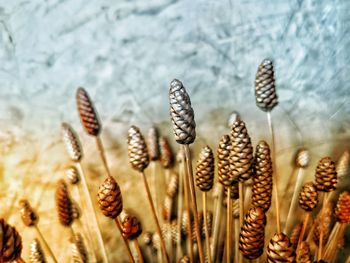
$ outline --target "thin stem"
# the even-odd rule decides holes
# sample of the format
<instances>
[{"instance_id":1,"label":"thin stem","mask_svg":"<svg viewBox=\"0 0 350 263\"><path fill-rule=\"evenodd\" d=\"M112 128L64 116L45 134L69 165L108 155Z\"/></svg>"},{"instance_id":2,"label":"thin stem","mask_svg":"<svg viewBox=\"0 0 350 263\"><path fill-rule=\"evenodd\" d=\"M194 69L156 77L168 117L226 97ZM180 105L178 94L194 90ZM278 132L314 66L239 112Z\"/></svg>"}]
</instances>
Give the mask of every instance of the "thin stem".
<instances>
[{"instance_id":1,"label":"thin stem","mask_svg":"<svg viewBox=\"0 0 350 263\"><path fill-rule=\"evenodd\" d=\"M212 237L213 235L212 250L212 261L215 262L216 258L216 253L215 253L217 246L218 242L219 234L221 219L223 193L223 187L224 186L220 185L218 196L218 199L215 206L216 207L215 211L214 226Z\"/></svg>"},{"instance_id":2,"label":"thin stem","mask_svg":"<svg viewBox=\"0 0 350 263\"><path fill-rule=\"evenodd\" d=\"M232 204L231 193L231 189L229 186L227 189L227 220L226 218L227 223L226 228L227 226L226 241L226 259L227 263L230 263L231 261L231 247L232 223Z\"/></svg>"},{"instance_id":3,"label":"thin stem","mask_svg":"<svg viewBox=\"0 0 350 263\"><path fill-rule=\"evenodd\" d=\"M296 207L298 203L298 195L302 184L303 178L303 168L299 168L297 178L294 189L291 203L287 217L284 230L283 232L287 234L289 233L291 224L292 224L293 218L293 214Z\"/></svg>"},{"instance_id":4,"label":"thin stem","mask_svg":"<svg viewBox=\"0 0 350 263\"><path fill-rule=\"evenodd\" d=\"M46 241L39 228L36 224L35 226L34 226L37 233L41 241L48 252L50 256L55 263L58 263L58 261L52 251L50 247Z\"/></svg>"},{"instance_id":5,"label":"thin stem","mask_svg":"<svg viewBox=\"0 0 350 263\"><path fill-rule=\"evenodd\" d=\"M251 183L250 186L247 185L247 181L245 181L244 186L245 193L244 194L244 215L246 212L246 210L249 206L250 201L251 201L252 192L252 188L251 184L252 185Z\"/></svg>"},{"instance_id":6,"label":"thin stem","mask_svg":"<svg viewBox=\"0 0 350 263\"><path fill-rule=\"evenodd\" d=\"M304 238L305 231L308 224L308 222L310 218L310 212L307 212L305 216L301 231L300 235L299 236L297 247L296 252L298 248L302 242Z\"/></svg>"},{"instance_id":7,"label":"thin stem","mask_svg":"<svg viewBox=\"0 0 350 263\"><path fill-rule=\"evenodd\" d=\"M154 200L157 216L159 218L161 214L160 207L159 195L158 190L159 182L157 179L156 163L155 161L151 161L150 163L151 169L151 179L153 182L153 192Z\"/></svg>"},{"instance_id":8,"label":"thin stem","mask_svg":"<svg viewBox=\"0 0 350 263\"><path fill-rule=\"evenodd\" d=\"M289 189L291 188L292 180L294 177L294 176L296 169L296 165L295 167L294 165L291 173L289 177L288 176L288 180L284 187L282 195L282 200L285 200L286 196L287 196L288 190Z\"/></svg>"},{"instance_id":9,"label":"thin stem","mask_svg":"<svg viewBox=\"0 0 350 263\"><path fill-rule=\"evenodd\" d=\"M183 253L182 251L181 240L181 222L183 211L183 190L184 186L183 179L183 174L182 165L179 165L179 185L178 194L177 213L178 218L177 221L177 237L176 256L176 262L178 262ZM170 169L165 169L168 170Z\"/></svg>"},{"instance_id":10,"label":"thin stem","mask_svg":"<svg viewBox=\"0 0 350 263\"><path fill-rule=\"evenodd\" d=\"M271 117L271 113L269 110L267 113L267 119L270 133L271 137L272 147L272 157L273 173L273 177L274 187L273 185L275 200L276 217L277 229L278 233L281 233L280 212L279 207L279 202L278 183L278 179L276 165L276 160L277 162L276 155L275 137L273 125Z\"/></svg>"},{"instance_id":11,"label":"thin stem","mask_svg":"<svg viewBox=\"0 0 350 263\"><path fill-rule=\"evenodd\" d=\"M235 242L234 246L235 250L235 261L233 262L239 262L239 261L241 257L240 253L239 252L239 237L240 227L240 223L238 219L239 218L235 219L234 218L234 223L235 227L234 232L235 238Z\"/></svg>"},{"instance_id":12,"label":"thin stem","mask_svg":"<svg viewBox=\"0 0 350 263\"><path fill-rule=\"evenodd\" d=\"M338 240L338 233L339 233L341 229L341 225L338 221L333 228L331 233L328 239L327 245L325 247L324 259L328 260L332 257L329 256L335 252L333 251L337 249L336 248Z\"/></svg>"},{"instance_id":13,"label":"thin stem","mask_svg":"<svg viewBox=\"0 0 350 263\"><path fill-rule=\"evenodd\" d=\"M239 182L239 202L240 218L240 226L242 227L244 219L244 191L243 186L244 188L244 182Z\"/></svg>"},{"instance_id":14,"label":"thin stem","mask_svg":"<svg viewBox=\"0 0 350 263\"><path fill-rule=\"evenodd\" d=\"M75 238L73 237L75 237L75 232L71 224L69 227L71 233L71 237Z\"/></svg>"},{"instance_id":15,"label":"thin stem","mask_svg":"<svg viewBox=\"0 0 350 263\"><path fill-rule=\"evenodd\" d=\"M101 139L100 136L97 136L95 137L98 150L99 154L101 158L106 171L108 176L112 176L111 175L108 165L106 156L103 144Z\"/></svg>"},{"instance_id":16,"label":"thin stem","mask_svg":"<svg viewBox=\"0 0 350 263\"><path fill-rule=\"evenodd\" d=\"M211 263L212 261L210 247L210 237L208 228L207 215L207 196L206 192L204 192L202 193L203 199L202 197L203 205L203 211L204 225L206 241L206 246L208 262Z\"/></svg>"},{"instance_id":17,"label":"thin stem","mask_svg":"<svg viewBox=\"0 0 350 263\"><path fill-rule=\"evenodd\" d=\"M320 223L322 227L320 229L319 247L318 250L317 259L320 260L322 259L323 246L323 242L324 230L323 232L324 227L323 226L324 220L323 216L326 204L327 204L327 192L325 192L323 196L323 201L321 213L321 218Z\"/></svg>"},{"instance_id":18,"label":"thin stem","mask_svg":"<svg viewBox=\"0 0 350 263\"><path fill-rule=\"evenodd\" d=\"M161 248L166 259L166 262L170 262L168 254L166 250L165 242L164 241L161 230L158 218L157 217L156 212L152 198L152 197L148 184L146 177L144 172L142 171L141 173L144 183L145 188L147 195L151 208L153 217L156 224L157 231L160 239Z\"/></svg>"},{"instance_id":19,"label":"thin stem","mask_svg":"<svg viewBox=\"0 0 350 263\"><path fill-rule=\"evenodd\" d=\"M194 215L194 220L196 232L197 242L199 252L200 262L203 263L205 262L203 250L202 245L200 230L198 218L198 214L196 196L194 184L194 179L192 166L192 162L190 152L189 145L183 145L187 167L187 172L190 189L190 192L191 196Z\"/></svg>"},{"instance_id":20,"label":"thin stem","mask_svg":"<svg viewBox=\"0 0 350 263\"><path fill-rule=\"evenodd\" d=\"M138 257L140 263L143 263L144 262L143 257L139 243L137 239L134 240L134 245L136 249Z\"/></svg>"},{"instance_id":21,"label":"thin stem","mask_svg":"<svg viewBox=\"0 0 350 263\"><path fill-rule=\"evenodd\" d=\"M133 262L135 262L130 248L128 240L123 236L123 230L122 232L121 222L119 217L118 216L115 220L115 222L120 233L123 241L126 247L129 258L129 262L135 263Z\"/></svg>"},{"instance_id":22,"label":"thin stem","mask_svg":"<svg viewBox=\"0 0 350 263\"><path fill-rule=\"evenodd\" d=\"M109 262L105 246L103 240L100 227L99 226L97 219L96 211L95 211L90 193L88 187L86 176L84 171L80 162L77 162L76 165L77 168L81 177L82 184L85 196L85 200L87 203L87 209L89 216L89 217L92 221L92 222L95 234L96 233L99 246L101 250L102 256L104 262Z\"/></svg>"}]
</instances>

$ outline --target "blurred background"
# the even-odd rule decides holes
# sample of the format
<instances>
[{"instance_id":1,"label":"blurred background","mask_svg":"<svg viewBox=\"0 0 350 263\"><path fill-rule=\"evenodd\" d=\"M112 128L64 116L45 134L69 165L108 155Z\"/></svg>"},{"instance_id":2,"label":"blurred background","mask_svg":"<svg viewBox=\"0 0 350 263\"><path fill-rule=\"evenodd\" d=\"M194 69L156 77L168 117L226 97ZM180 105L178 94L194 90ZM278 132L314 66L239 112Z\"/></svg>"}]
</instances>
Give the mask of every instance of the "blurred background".
<instances>
[{"instance_id":1,"label":"blurred background","mask_svg":"<svg viewBox=\"0 0 350 263\"><path fill-rule=\"evenodd\" d=\"M127 164L126 133L130 125L138 125L145 134L153 124L160 128L162 134L173 140L168 109L168 87L171 80L176 77L182 81L191 97L196 119L198 136L194 146L194 160L199 148L208 143L215 151L221 135L229 132L228 119L231 112L237 110L246 123L254 145L261 139L269 140L265 114L255 106L254 79L258 64L266 57L274 60L279 105L272 112L276 128L279 177L282 186L292 174L294 152L301 146L309 148L312 160L306 175L312 180L317 161L328 154L335 160L350 146L350 112L349 93L350 31L350 1L302 0L295 1L239 0L216 1L212 0L88 1L78 0L4 1L0 2L0 118L1 122L0 137L0 213L22 233L24 242L23 258L27 258L30 241L35 235L33 229L25 228L20 219L17 207L19 198L27 197L40 215L40 226L61 262L69 262L68 231L58 224L54 200L55 182L64 176L69 161L61 139L61 121L69 122L78 132L85 150L83 165L89 177L91 193L95 193L104 178L104 172L93 139L84 133L79 121L75 103L75 91L78 86L84 87L91 95L103 124L102 136L113 175L117 178L122 190L125 206L131 208L140 217L145 229L154 227L140 208L149 206L144 197L137 194L143 186L140 178ZM99 215L111 263L124 256L123 247L118 245L120 237L112 221Z\"/></svg>"}]
</instances>

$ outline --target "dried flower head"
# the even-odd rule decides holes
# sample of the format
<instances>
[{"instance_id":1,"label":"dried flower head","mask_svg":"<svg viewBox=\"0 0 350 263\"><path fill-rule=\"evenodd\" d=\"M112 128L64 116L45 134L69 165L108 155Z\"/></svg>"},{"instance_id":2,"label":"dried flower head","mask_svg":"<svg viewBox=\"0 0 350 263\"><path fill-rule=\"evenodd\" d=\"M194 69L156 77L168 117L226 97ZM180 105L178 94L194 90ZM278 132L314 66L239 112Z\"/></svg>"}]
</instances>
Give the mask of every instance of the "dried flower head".
<instances>
[{"instance_id":1,"label":"dried flower head","mask_svg":"<svg viewBox=\"0 0 350 263\"><path fill-rule=\"evenodd\" d=\"M78 162L82 160L83 155L83 151L81 145L78 135L76 133L70 125L66 123L62 123L62 134L63 140L65 144L67 152L72 161Z\"/></svg>"},{"instance_id":2,"label":"dried flower head","mask_svg":"<svg viewBox=\"0 0 350 263\"><path fill-rule=\"evenodd\" d=\"M306 241L302 241L296 252L296 262L299 263L311 263L313 262L311 258L310 246L308 242Z\"/></svg>"},{"instance_id":3,"label":"dried flower head","mask_svg":"<svg viewBox=\"0 0 350 263\"><path fill-rule=\"evenodd\" d=\"M78 233L76 234L70 238L71 245L71 249L73 260L76 263L87 263L88 261L88 252L84 243L83 236L82 238L81 234Z\"/></svg>"},{"instance_id":4,"label":"dried flower head","mask_svg":"<svg viewBox=\"0 0 350 263\"><path fill-rule=\"evenodd\" d=\"M230 158L229 160L231 149L231 143L230 136L228 135L224 135L221 139L219 143L219 146L217 151L218 167L218 179L221 184L225 186L230 186L233 182L233 180L230 173Z\"/></svg>"},{"instance_id":5,"label":"dried flower head","mask_svg":"<svg viewBox=\"0 0 350 263\"><path fill-rule=\"evenodd\" d=\"M170 177L166 192L167 194L168 195L173 198L177 195L178 191L179 183L179 177L177 173L173 173Z\"/></svg>"},{"instance_id":6,"label":"dried flower head","mask_svg":"<svg viewBox=\"0 0 350 263\"><path fill-rule=\"evenodd\" d=\"M318 245L319 245L321 230L323 234L323 244L326 244L331 232L332 224L333 226L334 205L332 202L328 201L323 209L323 214L322 212L322 208L318 213L314 222L314 232L313 239L317 246Z\"/></svg>"},{"instance_id":7,"label":"dried flower head","mask_svg":"<svg viewBox=\"0 0 350 263\"><path fill-rule=\"evenodd\" d=\"M136 216L128 214L127 214L123 216L123 217L121 225L122 225L122 233L124 237L130 240L136 239L137 238L141 235L142 231L141 223L140 222L137 218Z\"/></svg>"},{"instance_id":8,"label":"dried flower head","mask_svg":"<svg viewBox=\"0 0 350 263\"><path fill-rule=\"evenodd\" d=\"M47 262L45 258L44 253L42 249L41 245L38 239L35 238L31 243L30 248L30 252L29 259L30 263L45 263Z\"/></svg>"},{"instance_id":9,"label":"dried flower head","mask_svg":"<svg viewBox=\"0 0 350 263\"><path fill-rule=\"evenodd\" d=\"M318 191L330 192L336 188L337 180L337 176L335 164L330 157L323 157L319 162L317 166L315 175L316 181L316 186Z\"/></svg>"},{"instance_id":10,"label":"dried flower head","mask_svg":"<svg viewBox=\"0 0 350 263\"><path fill-rule=\"evenodd\" d=\"M159 138L160 156L160 162L163 168L168 169L172 167L174 163L174 154L170 144L167 138L165 137L161 137Z\"/></svg>"},{"instance_id":11,"label":"dried flower head","mask_svg":"<svg viewBox=\"0 0 350 263\"><path fill-rule=\"evenodd\" d=\"M59 180L57 184L56 191L56 206L58 214L59 222L64 226L69 227L72 223L74 219L73 215L72 202L69 194L67 184L63 181L65 180Z\"/></svg>"},{"instance_id":12,"label":"dried flower head","mask_svg":"<svg viewBox=\"0 0 350 263\"><path fill-rule=\"evenodd\" d=\"M283 233L276 233L272 238L269 243L267 249L267 262L269 263L290 262L295 262L296 258L295 252L293 247L288 237Z\"/></svg>"},{"instance_id":13,"label":"dried flower head","mask_svg":"<svg viewBox=\"0 0 350 263\"><path fill-rule=\"evenodd\" d=\"M113 177L108 177L99 188L98 195L98 203L101 210L104 215L113 219L114 219L122 212L123 206L123 201L121 192L118 184Z\"/></svg>"},{"instance_id":14,"label":"dried flower head","mask_svg":"<svg viewBox=\"0 0 350 263\"><path fill-rule=\"evenodd\" d=\"M149 164L149 157L146 143L145 142L144 138L139 129L135 126L131 126L129 130L128 131L128 149L129 161L133 168L141 172L145 169L146 169Z\"/></svg>"},{"instance_id":15,"label":"dried flower head","mask_svg":"<svg viewBox=\"0 0 350 263\"><path fill-rule=\"evenodd\" d=\"M312 182L308 182L306 183L305 183L300 192L299 197L299 203L300 207L306 211L311 211L317 206L318 202L318 193L315 184Z\"/></svg>"},{"instance_id":16,"label":"dried flower head","mask_svg":"<svg viewBox=\"0 0 350 263\"><path fill-rule=\"evenodd\" d=\"M155 127L151 127L148 132L148 147L149 156L151 161L155 161L159 159L160 155L159 138L159 133L157 128Z\"/></svg>"},{"instance_id":17,"label":"dried flower head","mask_svg":"<svg viewBox=\"0 0 350 263\"><path fill-rule=\"evenodd\" d=\"M196 184L198 188L202 191L206 192L212 189L214 181L214 155L210 147L209 146L205 146L201 151L199 156L199 160L197 161L196 174Z\"/></svg>"},{"instance_id":18,"label":"dried flower head","mask_svg":"<svg viewBox=\"0 0 350 263\"><path fill-rule=\"evenodd\" d=\"M296 249L298 244L299 238L300 237L303 226L303 223L300 223L296 225L293 230L290 236L290 240L294 249Z\"/></svg>"},{"instance_id":19,"label":"dried flower head","mask_svg":"<svg viewBox=\"0 0 350 263\"><path fill-rule=\"evenodd\" d=\"M349 172L350 160L350 155L349 151L346 150L341 156L338 161L336 166L337 176L338 174L338 179L340 180L346 176Z\"/></svg>"},{"instance_id":20,"label":"dried flower head","mask_svg":"<svg viewBox=\"0 0 350 263\"><path fill-rule=\"evenodd\" d=\"M19 203L20 208L20 212L23 223L27 226L34 226L36 225L38 221L38 217L34 210L28 201L24 199L21 199Z\"/></svg>"},{"instance_id":21,"label":"dried flower head","mask_svg":"<svg viewBox=\"0 0 350 263\"><path fill-rule=\"evenodd\" d=\"M344 192L340 194L335 210L335 214L338 222L343 223L341 224L346 224L350 223L350 196L349 192Z\"/></svg>"},{"instance_id":22,"label":"dried flower head","mask_svg":"<svg viewBox=\"0 0 350 263\"><path fill-rule=\"evenodd\" d=\"M175 140L180 144L189 144L193 143L196 137L196 132L195 130L196 126L194 118L194 113L191 104L190 98L185 88L180 80L174 79L170 84L169 95L170 109L170 113L173 126L173 131L175 136Z\"/></svg>"},{"instance_id":23,"label":"dried flower head","mask_svg":"<svg viewBox=\"0 0 350 263\"><path fill-rule=\"evenodd\" d=\"M301 168L305 168L309 165L310 159L310 155L308 150L306 149L299 149L296 155L296 161L295 159L296 166Z\"/></svg>"},{"instance_id":24,"label":"dried flower head","mask_svg":"<svg viewBox=\"0 0 350 263\"><path fill-rule=\"evenodd\" d=\"M77 184L80 180L79 172L78 171L76 167L75 166L71 166L66 170L66 174L67 178L72 185Z\"/></svg>"}]
</instances>

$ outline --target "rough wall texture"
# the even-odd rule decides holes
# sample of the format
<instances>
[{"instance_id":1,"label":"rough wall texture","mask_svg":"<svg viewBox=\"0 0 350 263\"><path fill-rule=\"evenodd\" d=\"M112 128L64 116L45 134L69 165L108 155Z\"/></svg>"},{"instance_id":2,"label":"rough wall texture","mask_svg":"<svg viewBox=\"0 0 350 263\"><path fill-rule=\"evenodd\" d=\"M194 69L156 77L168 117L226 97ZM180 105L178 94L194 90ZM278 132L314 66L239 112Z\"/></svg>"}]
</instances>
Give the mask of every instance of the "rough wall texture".
<instances>
[{"instance_id":1,"label":"rough wall texture","mask_svg":"<svg viewBox=\"0 0 350 263\"><path fill-rule=\"evenodd\" d=\"M1 121L0 138L2 157L0 161L0 180L1 213L13 222L20 222L16 208L11 211L7 210L12 200L25 196L36 204L41 216L41 226L61 261L65 262L68 249L62 242L55 242L58 225L53 200L54 182L63 175L68 162L60 137L60 122L69 121L81 134L86 154L84 164L91 181L91 191L95 193L103 178L103 170L96 153L93 139L84 134L76 112L74 96L77 86L84 86L94 99L104 125L103 137L113 172L120 182L126 205L137 211L139 205L148 205L136 195L142 186L141 181L125 162L126 129L132 124L140 126L145 131L153 123L162 128L163 133L170 133L168 106L168 84L174 77L181 79L190 93L198 126L197 147L207 143L215 148L220 136L228 130L226 123L231 110L238 110L246 122L254 144L261 139L268 139L265 115L255 106L253 85L256 68L263 58L269 57L275 60L277 85L280 103L273 113L276 125L280 173L287 177L291 172L291 157L299 145L307 145L312 152L313 164L310 169L310 177L318 159L327 154L337 158L344 149L349 148L350 128L349 84L350 38L349 2L345 0L253 1L249 0L229 1L199 0L105 1L64 0L36 1L0 1L0 117ZM114 230L105 233L111 259L116 258L122 249L114 244L120 239L112 223L100 216L100 222ZM18 223L18 227L24 234L25 248L35 234Z\"/></svg>"}]
</instances>

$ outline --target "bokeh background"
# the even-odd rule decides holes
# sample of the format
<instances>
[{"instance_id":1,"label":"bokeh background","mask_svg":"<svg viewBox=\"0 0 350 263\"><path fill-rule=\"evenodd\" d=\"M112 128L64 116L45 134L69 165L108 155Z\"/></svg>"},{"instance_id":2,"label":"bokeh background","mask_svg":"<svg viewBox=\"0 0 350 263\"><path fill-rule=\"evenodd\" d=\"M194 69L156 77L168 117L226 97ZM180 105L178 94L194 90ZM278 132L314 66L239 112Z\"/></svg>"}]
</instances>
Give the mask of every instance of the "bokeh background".
<instances>
[{"instance_id":1,"label":"bokeh background","mask_svg":"<svg viewBox=\"0 0 350 263\"><path fill-rule=\"evenodd\" d=\"M125 205L137 213L146 229L154 227L141 208L148 207L145 198L139 195L142 183L139 177L128 167L126 149L126 130L133 124L141 127L145 133L153 124L172 139L168 108L168 84L174 77L182 80L190 95L196 117L198 136L194 146L194 155L205 143L216 149L219 138L229 131L227 120L232 110L237 110L246 123L254 144L263 139L269 140L265 114L254 105L254 78L258 64L266 57L274 59L279 106L272 111L277 134L278 166L281 186L292 174L293 155L300 146L310 149L312 161L306 175L312 179L317 160L328 154L335 160L350 146L349 66L350 58L350 20L349 16L350 2L345 0L275 0L232 0L216 1L212 0L88 1L81 0L9 1L1 0L0 5L0 152L0 214L18 227L23 236L24 244L23 256L27 258L30 241L36 233L22 224L17 208L19 199L26 196L41 216L40 226L61 262L69 262L69 231L59 226L55 210L54 197L55 182L64 176L69 161L62 143L60 125L62 121L68 122L80 133L85 152L84 166L89 176L91 193L95 193L104 176L93 139L84 133L79 121L75 104L75 91L78 86L84 86L93 99L102 121L104 129L102 134L111 168L123 191ZM119 261L124 257L123 246L118 246L120 238L112 221L99 216L111 262Z\"/></svg>"}]
</instances>

